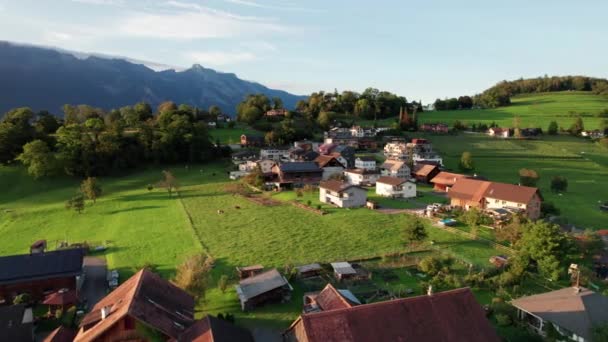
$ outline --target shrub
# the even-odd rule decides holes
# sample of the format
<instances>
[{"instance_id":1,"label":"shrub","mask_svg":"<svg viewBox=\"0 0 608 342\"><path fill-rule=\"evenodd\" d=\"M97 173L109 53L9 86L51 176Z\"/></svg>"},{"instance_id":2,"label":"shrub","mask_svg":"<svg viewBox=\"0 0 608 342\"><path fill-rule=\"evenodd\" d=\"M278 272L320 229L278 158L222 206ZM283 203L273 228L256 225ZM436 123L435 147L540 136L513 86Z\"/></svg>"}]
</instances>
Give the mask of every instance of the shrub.
<instances>
[{"instance_id":1,"label":"shrub","mask_svg":"<svg viewBox=\"0 0 608 342\"><path fill-rule=\"evenodd\" d=\"M218 286L222 293L226 293L225 292L227 288L228 280L228 276L226 275L222 275L219 280L218 282Z\"/></svg>"},{"instance_id":2,"label":"shrub","mask_svg":"<svg viewBox=\"0 0 608 342\"><path fill-rule=\"evenodd\" d=\"M300 198L300 197L304 197L302 196L304 195L302 190L298 189L297 191L296 189L296 196Z\"/></svg>"},{"instance_id":3,"label":"shrub","mask_svg":"<svg viewBox=\"0 0 608 342\"><path fill-rule=\"evenodd\" d=\"M14 305L23 304L27 304L30 302L31 298L31 296L27 293L23 293L18 295L14 298L13 303Z\"/></svg>"},{"instance_id":4,"label":"shrub","mask_svg":"<svg viewBox=\"0 0 608 342\"><path fill-rule=\"evenodd\" d=\"M311 200L307 200L307 205L310 206L311 206L312 203Z\"/></svg>"},{"instance_id":5,"label":"shrub","mask_svg":"<svg viewBox=\"0 0 608 342\"><path fill-rule=\"evenodd\" d=\"M321 205L318 204L316 207L317 210L321 210Z\"/></svg>"},{"instance_id":6,"label":"shrub","mask_svg":"<svg viewBox=\"0 0 608 342\"><path fill-rule=\"evenodd\" d=\"M496 321L498 325L503 327L512 325L513 322L512 321L511 317L505 314L496 314L495 317Z\"/></svg>"}]
</instances>

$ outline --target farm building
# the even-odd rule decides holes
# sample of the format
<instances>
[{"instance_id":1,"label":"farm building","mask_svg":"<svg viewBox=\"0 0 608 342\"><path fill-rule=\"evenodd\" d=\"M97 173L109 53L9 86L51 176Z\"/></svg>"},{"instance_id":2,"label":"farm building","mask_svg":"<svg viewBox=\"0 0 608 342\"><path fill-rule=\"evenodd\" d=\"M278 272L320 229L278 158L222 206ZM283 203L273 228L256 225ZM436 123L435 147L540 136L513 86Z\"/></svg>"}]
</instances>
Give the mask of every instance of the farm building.
<instances>
[{"instance_id":1,"label":"farm building","mask_svg":"<svg viewBox=\"0 0 608 342\"><path fill-rule=\"evenodd\" d=\"M359 169L370 170L375 170L377 166L377 163L375 157L371 156L360 156L355 158L355 168Z\"/></svg>"},{"instance_id":2,"label":"farm building","mask_svg":"<svg viewBox=\"0 0 608 342\"><path fill-rule=\"evenodd\" d=\"M268 303L289 301L293 289L285 277L280 274L275 268L240 281L236 288L237 294L241 304L242 311L248 311Z\"/></svg>"},{"instance_id":3,"label":"farm building","mask_svg":"<svg viewBox=\"0 0 608 342\"><path fill-rule=\"evenodd\" d=\"M47 293L55 292L61 289L75 290L79 289L83 281L83 265L84 251L80 249L66 249L49 252L0 257L0 302L10 303L17 294L28 293L33 300L42 300Z\"/></svg>"},{"instance_id":4,"label":"farm building","mask_svg":"<svg viewBox=\"0 0 608 342\"><path fill-rule=\"evenodd\" d=\"M489 135L493 137L508 138L512 136L512 130L508 128L505 128L493 127L489 129L488 130L488 135Z\"/></svg>"},{"instance_id":5,"label":"farm building","mask_svg":"<svg viewBox=\"0 0 608 342\"><path fill-rule=\"evenodd\" d=\"M322 179L323 171L315 162L289 162L287 163L283 163L279 165L275 165L272 169L275 178L274 183L278 188L289 187L300 187L307 184L314 185L318 184Z\"/></svg>"},{"instance_id":6,"label":"farm building","mask_svg":"<svg viewBox=\"0 0 608 342\"><path fill-rule=\"evenodd\" d=\"M264 142L264 137L260 135L247 135L243 134L240 138L240 143L241 147L260 147L264 145L265 141Z\"/></svg>"},{"instance_id":7,"label":"farm building","mask_svg":"<svg viewBox=\"0 0 608 342\"><path fill-rule=\"evenodd\" d=\"M354 185L367 186L371 186L375 184L380 175L376 170L356 169L348 169L344 171L344 175L347 182Z\"/></svg>"},{"instance_id":8,"label":"farm building","mask_svg":"<svg viewBox=\"0 0 608 342\"><path fill-rule=\"evenodd\" d=\"M390 160L386 160L380 168L382 176L387 176L401 178L410 178L410 169L404 161Z\"/></svg>"},{"instance_id":9,"label":"farm building","mask_svg":"<svg viewBox=\"0 0 608 342\"><path fill-rule=\"evenodd\" d=\"M464 178L468 178L468 176L466 175L448 172L443 171L439 173L429 181L434 185L434 190L440 192L448 192L451 187L455 184L457 180Z\"/></svg>"},{"instance_id":10,"label":"farm building","mask_svg":"<svg viewBox=\"0 0 608 342\"><path fill-rule=\"evenodd\" d=\"M439 167L434 164L424 164L420 163L415 165L412 175L418 183L419 182L428 184L440 171Z\"/></svg>"},{"instance_id":11,"label":"farm building","mask_svg":"<svg viewBox=\"0 0 608 342\"><path fill-rule=\"evenodd\" d=\"M340 181L322 181L320 185L319 199L321 202L335 205L341 208L348 208L365 206L367 199L367 191L361 187Z\"/></svg>"},{"instance_id":12,"label":"farm building","mask_svg":"<svg viewBox=\"0 0 608 342\"><path fill-rule=\"evenodd\" d=\"M327 284L323 290L319 292L307 293L304 296L304 306L303 313L319 312L338 309L350 308L356 305L360 305L361 303L351 291L344 289L337 290L332 284Z\"/></svg>"},{"instance_id":13,"label":"farm building","mask_svg":"<svg viewBox=\"0 0 608 342\"><path fill-rule=\"evenodd\" d=\"M240 267L236 267L236 270L240 280L252 277L263 272L264 268L264 266L260 265L251 265L253 266Z\"/></svg>"},{"instance_id":14,"label":"farm building","mask_svg":"<svg viewBox=\"0 0 608 342\"><path fill-rule=\"evenodd\" d=\"M337 175L341 175L346 165L339 161L335 156L329 155L320 155L315 159L315 163L323 170L323 175L321 179L326 180L337 174Z\"/></svg>"},{"instance_id":15,"label":"farm building","mask_svg":"<svg viewBox=\"0 0 608 342\"><path fill-rule=\"evenodd\" d=\"M32 308L28 308L24 305L14 305L10 306L0 306L0 339L4 341L21 341L25 342L30 341L34 342L34 320Z\"/></svg>"},{"instance_id":16,"label":"farm building","mask_svg":"<svg viewBox=\"0 0 608 342\"><path fill-rule=\"evenodd\" d=\"M558 290L540 294L517 298L510 303L518 309L518 317L539 334L544 334L546 324L551 322L559 332L572 340L581 342L592 341L591 331L594 326L608 323L608 297L602 295L582 287L578 288L569 287Z\"/></svg>"},{"instance_id":17,"label":"farm building","mask_svg":"<svg viewBox=\"0 0 608 342\"><path fill-rule=\"evenodd\" d=\"M296 267L297 274L299 278L308 278L312 277L317 276L321 273L322 269L321 265L317 263L312 263L314 264L309 264Z\"/></svg>"},{"instance_id":18,"label":"farm building","mask_svg":"<svg viewBox=\"0 0 608 342\"><path fill-rule=\"evenodd\" d=\"M391 177L383 176L378 179L376 183L376 194L386 197L397 198L409 198L416 197L416 184L410 180L402 178Z\"/></svg>"},{"instance_id":19,"label":"farm building","mask_svg":"<svg viewBox=\"0 0 608 342\"><path fill-rule=\"evenodd\" d=\"M223 319L220 319L210 315L208 315L197 321L182 333L176 342L253 342L254 340L251 334L248 330L238 327L231 323Z\"/></svg>"},{"instance_id":20,"label":"farm building","mask_svg":"<svg viewBox=\"0 0 608 342\"><path fill-rule=\"evenodd\" d=\"M457 180L453 187L448 191L448 196L451 200L451 205L457 207L461 207L467 210L473 207L481 209L504 209L523 212L529 219L538 219L540 216L540 210L542 199L538 188L501 183L477 180L473 179L462 178Z\"/></svg>"},{"instance_id":21,"label":"farm building","mask_svg":"<svg viewBox=\"0 0 608 342\"><path fill-rule=\"evenodd\" d=\"M44 253L47 247L47 241L45 240L39 240L35 242L30 246L30 254Z\"/></svg>"},{"instance_id":22,"label":"farm building","mask_svg":"<svg viewBox=\"0 0 608 342\"><path fill-rule=\"evenodd\" d=\"M346 262L334 262L336 263L331 263L331 265L334 271L334 276L335 276L337 280L342 280L352 278L356 276L357 272L350 263Z\"/></svg>"},{"instance_id":23,"label":"farm building","mask_svg":"<svg viewBox=\"0 0 608 342\"><path fill-rule=\"evenodd\" d=\"M476 301L469 287L428 295L394 300L376 303L359 305L320 312L302 314L283 334L284 340L290 342L298 342L302 341L313 342L340 341L345 342L370 341L457 341L480 342L497 342L501 340L486 317L483 309Z\"/></svg>"}]
</instances>

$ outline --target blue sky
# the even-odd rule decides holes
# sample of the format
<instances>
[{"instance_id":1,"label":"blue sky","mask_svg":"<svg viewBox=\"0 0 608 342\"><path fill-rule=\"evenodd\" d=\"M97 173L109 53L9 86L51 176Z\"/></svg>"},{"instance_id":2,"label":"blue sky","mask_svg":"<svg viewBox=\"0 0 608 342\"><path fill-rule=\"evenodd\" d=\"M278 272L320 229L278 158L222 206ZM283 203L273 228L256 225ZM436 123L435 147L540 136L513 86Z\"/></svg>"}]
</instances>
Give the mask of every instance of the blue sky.
<instances>
[{"instance_id":1,"label":"blue sky","mask_svg":"<svg viewBox=\"0 0 608 342\"><path fill-rule=\"evenodd\" d=\"M0 40L54 46L72 50L123 56L185 68L195 63L218 70L236 73L239 77L301 94L319 90L347 89L361 91L370 86L395 92L412 100L434 101L434 99L476 93L501 80L544 75L581 74L608 78L608 1L489 1L471 1L325 0L49 0L0 0Z\"/></svg>"}]
</instances>

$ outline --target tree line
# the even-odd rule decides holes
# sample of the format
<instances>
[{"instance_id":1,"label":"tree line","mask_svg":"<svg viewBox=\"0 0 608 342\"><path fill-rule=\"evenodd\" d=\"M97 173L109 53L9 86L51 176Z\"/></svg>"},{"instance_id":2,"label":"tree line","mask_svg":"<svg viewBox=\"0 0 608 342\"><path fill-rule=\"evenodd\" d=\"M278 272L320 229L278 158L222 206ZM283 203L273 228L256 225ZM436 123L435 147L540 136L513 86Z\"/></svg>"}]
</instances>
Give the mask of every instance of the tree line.
<instances>
[{"instance_id":1,"label":"tree line","mask_svg":"<svg viewBox=\"0 0 608 342\"><path fill-rule=\"evenodd\" d=\"M213 107L206 111L183 104L179 106L172 102L163 102L155 111L146 103L142 102L107 112L87 105L65 105L63 120L45 111L35 113L29 108L17 108L6 113L0 121L0 164L9 164L16 160L24 164L32 176L39 177L61 174L83 177L91 177L112 174L135 168L147 163L205 162L229 154L229 149L213 143L208 133L206 122L221 113L218 108Z\"/></svg>"}]
</instances>

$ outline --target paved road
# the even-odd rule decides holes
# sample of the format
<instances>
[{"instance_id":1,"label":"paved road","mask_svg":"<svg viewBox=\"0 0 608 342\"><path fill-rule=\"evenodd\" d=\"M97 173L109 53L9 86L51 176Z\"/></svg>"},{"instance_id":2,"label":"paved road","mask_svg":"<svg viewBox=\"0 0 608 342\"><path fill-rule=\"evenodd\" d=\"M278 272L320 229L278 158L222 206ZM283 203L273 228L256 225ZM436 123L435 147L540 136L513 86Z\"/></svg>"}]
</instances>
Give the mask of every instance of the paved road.
<instances>
[{"instance_id":1,"label":"paved road","mask_svg":"<svg viewBox=\"0 0 608 342\"><path fill-rule=\"evenodd\" d=\"M84 301L86 298L88 311L100 300L107 295L107 282L106 278L107 270L107 265L104 258L96 257L85 257L84 263L85 281L81 292Z\"/></svg>"}]
</instances>

